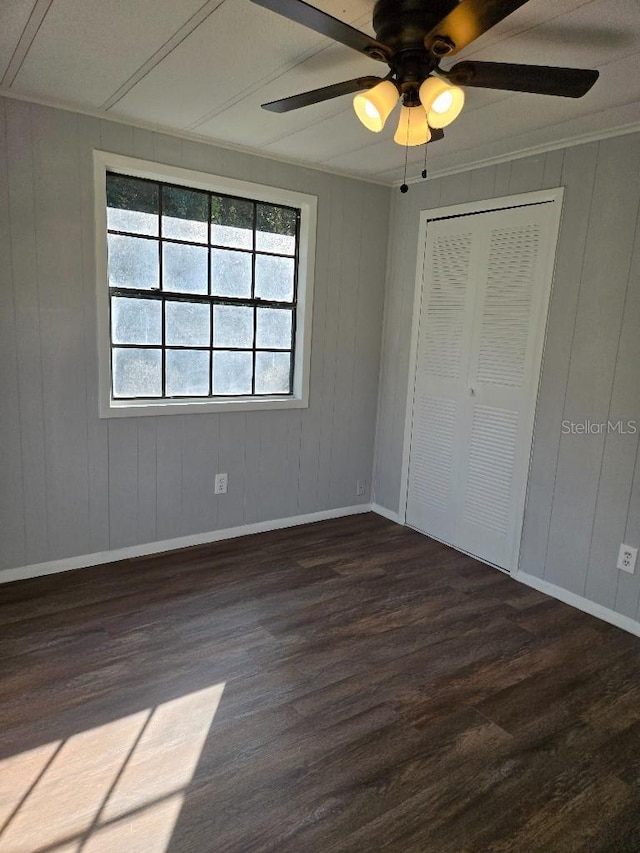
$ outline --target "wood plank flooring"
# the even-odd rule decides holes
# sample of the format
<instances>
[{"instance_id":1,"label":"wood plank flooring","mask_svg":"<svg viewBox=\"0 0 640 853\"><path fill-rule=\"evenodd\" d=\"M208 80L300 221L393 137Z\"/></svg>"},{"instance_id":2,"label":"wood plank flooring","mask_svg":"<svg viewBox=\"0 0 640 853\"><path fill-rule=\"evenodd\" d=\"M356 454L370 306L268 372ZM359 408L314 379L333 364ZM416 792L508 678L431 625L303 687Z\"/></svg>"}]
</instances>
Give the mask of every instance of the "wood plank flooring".
<instances>
[{"instance_id":1,"label":"wood plank flooring","mask_svg":"<svg viewBox=\"0 0 640 853\"><path fill-rule=\"evenodd\" d=\"M498 572L418 534L371 514L311 525L0 587L0 850L4 853L321 853L535 853L640 852L640 640L521 585Z\"/></svg>"}]
</instances>

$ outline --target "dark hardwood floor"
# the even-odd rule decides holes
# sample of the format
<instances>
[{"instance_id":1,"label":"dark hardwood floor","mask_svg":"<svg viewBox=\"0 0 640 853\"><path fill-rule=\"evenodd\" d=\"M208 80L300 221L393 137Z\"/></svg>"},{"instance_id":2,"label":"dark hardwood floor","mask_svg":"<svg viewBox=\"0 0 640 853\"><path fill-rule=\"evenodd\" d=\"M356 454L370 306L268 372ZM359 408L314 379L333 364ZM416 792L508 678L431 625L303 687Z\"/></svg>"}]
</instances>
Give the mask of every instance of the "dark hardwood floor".
<instances>
[{"instance_id":1,"label":"dark hardwood floor","mask_svg":"<svg viewBox=\"0 0 640 853\"><path fill-rule=\"evenodd\" d=\"M15 853L55 852L180 853L370 853L564 853L570 851L640 852L640 640L548 598L457 552L371 514L321 523L0 587L0 851Z\"/></svg>"}]
</instances>

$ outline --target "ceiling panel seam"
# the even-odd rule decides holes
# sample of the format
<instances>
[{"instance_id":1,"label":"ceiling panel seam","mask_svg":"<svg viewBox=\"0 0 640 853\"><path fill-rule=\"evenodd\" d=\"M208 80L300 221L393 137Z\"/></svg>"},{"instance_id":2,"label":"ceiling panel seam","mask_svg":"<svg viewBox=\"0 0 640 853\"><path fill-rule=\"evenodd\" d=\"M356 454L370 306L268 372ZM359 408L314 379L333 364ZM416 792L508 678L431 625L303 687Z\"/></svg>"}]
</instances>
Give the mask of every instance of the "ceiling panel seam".
<instances>
[{"instance_id":1,"label":"ceiling panel seam","mask_svg":"<svg viewBox=\"0 0 640 853\"><path fill-rule=\"evenodd\" d=\"M186 129L193 130L219 116L248 98L252 94L272 82L276 80L310 59L329 49L332 45L327 45L319 49L314 48L301 54L294 60L284 66L281 66L272 73L261 78L254 84L247 87L219 106L211 110L188 125Z\"/></svg>"},{"instance_id":2,"label":"ceiling panel seam","mask_svg":"<svg viewBox=\"0 0 640 853\"><path fill-rule=\"evenodd\" d=\"M319 47L314 47L303 53L287 64L280 67L270 75L266 75L252 85L246 88L220 106L215 108L188 125L187 129L194 130L204 124L245 100L250 95L309 60L334 46L334 41ZM361 16L356 19L348 22L352 26L359 27L370 23L370 16ZM323 38L322 43L328 40Z\"/></svg>"},{"instance_id":3,"label":"ceiling panel seam","mask_svg":"<svg viewBox=\"0 0 640 853\"><path fill-rule=\"evenodd\" d=\"M28 20L19 39L8 66L0 82L4 86L12 86L52 4L54 0L36 0Z\"/></svg>"},{"instance_id":4,"label":"ceiling panel seam","mask_svg":"<svg viewBox=\"0 0 640 853\"><path fill-rule=\"evenodd\" d=\"M101 109L108 111L120 101L132 88L146 76L187 38L212 14L227 0L208 0L205 4L184 24L148 59L122 85L110 98L101 105Z\"/></svg>"}]
</instances>

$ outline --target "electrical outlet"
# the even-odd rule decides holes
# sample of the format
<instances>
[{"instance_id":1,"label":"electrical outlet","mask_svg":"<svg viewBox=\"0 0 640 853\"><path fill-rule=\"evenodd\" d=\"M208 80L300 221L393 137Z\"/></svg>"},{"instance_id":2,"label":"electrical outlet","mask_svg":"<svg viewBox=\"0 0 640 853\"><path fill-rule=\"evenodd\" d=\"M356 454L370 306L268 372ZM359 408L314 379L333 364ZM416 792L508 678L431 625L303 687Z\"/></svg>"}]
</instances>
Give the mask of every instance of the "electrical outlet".
<instances>
[{"instance_id":1,"label":"electrical outlet","mask_svg":"<svg viewBox=\"0 0 640 853\"><path fill-rule=\"evenodd\" d=\"M635 570L638 549L622 544L620 548L617 567L620 570L633 574Z\"/></svg>"},{"instance_id":2,"label":"electrical outlet","mask_svg":"<svg viewBox=\"0 0 640 853\"><path fill-rule=\"evenodd\" d=\"M220 473L215 475L215 494L226 494L228 487L228 477L227 473Z\"/></svg>"},{"instance_id":3,"label":"electrical outlet","mask_svg":"<svg viewBox=\"0 0 640 853\"><path fill-rule=\"evenodd\" d=\"M366 480L358 480L356 486L356 496L364 496L366 489Z\"/></svg>"}]
</instances>

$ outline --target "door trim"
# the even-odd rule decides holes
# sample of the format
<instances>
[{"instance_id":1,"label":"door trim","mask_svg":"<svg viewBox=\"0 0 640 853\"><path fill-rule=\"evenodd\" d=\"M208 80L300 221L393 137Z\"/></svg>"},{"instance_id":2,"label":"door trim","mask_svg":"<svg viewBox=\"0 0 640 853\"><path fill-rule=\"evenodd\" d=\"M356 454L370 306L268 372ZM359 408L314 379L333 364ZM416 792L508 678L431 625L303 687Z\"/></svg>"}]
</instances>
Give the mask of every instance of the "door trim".
<instances>
[{"instance_id":1,"label":"door trim","mask_svg":"<svg viewBox=\"0 0 640 853\"><path fill-rule=\"evenodd\" d=\"M553 225L556 236L556 250L550 253L547 261L546 290L544 297L547 303L546 315L542 333L536 343L535 360L540 365L535 395L536 399L529 416L529 426L532 436L523 510L519 522L516 538L519 544L517 553L509 570L512 576L518 573L520 558L522 529L528 496L534 432L548 324L548 315L555 275L555 266L563 206L564 186L545 190L500 197L425 210L420 211L418 242L418 256L416 266L406 401L399 514L400 523L406 524L406 513L408 497L410 453L417 363L418 337L421 317L427 230L429 222L447 218L471 215L503 209L549 203L553 204Z\"/></svg>"}]
</instances>

